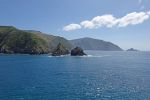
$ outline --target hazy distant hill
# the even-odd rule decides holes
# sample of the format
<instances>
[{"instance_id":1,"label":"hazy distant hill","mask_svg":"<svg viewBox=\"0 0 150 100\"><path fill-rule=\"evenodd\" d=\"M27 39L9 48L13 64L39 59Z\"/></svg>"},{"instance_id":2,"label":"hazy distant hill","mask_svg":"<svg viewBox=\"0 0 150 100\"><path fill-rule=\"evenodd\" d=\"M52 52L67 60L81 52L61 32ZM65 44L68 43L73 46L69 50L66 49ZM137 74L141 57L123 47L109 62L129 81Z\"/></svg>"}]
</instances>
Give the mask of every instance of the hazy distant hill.
<instances>
[{"instance_id":1,"label":"hazy distant hill","mask_svg":"<svg viewBox=\"0 0 150 100\"><path fill-rule=\"evenodd\" d=\"M45 34L38 31L30 31L20 30L12 26L0 26L0 53L15 53L32 54L43 54L52 52L52 51L60 42L66 47L71 50L72 46L69 41L62 37L54 36Z\"/></svg>"},{"instance_id":2,"label":"hazy distant hill","mask_svg":"<svg viewBox=\"0 0 150 100\"><path fill-rule=\"evenodd\" d=\"M122 49L118 46L110 42L108 42L101 40L90 38L82 38L78 39L70 40L70 42L71 42L73 46L78 46L84 49L85 50L95 50L110 51L122 51Z\"/></svg>"}]
</instances>

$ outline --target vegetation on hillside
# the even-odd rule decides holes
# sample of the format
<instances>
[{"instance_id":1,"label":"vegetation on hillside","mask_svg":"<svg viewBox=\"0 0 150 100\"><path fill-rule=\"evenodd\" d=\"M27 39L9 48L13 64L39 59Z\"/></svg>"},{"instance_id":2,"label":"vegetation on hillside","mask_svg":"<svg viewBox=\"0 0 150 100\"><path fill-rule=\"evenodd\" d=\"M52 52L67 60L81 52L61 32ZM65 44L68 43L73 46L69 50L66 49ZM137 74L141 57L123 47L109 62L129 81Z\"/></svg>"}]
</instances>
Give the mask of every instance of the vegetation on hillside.
<instances>
[{"instance_id":1,"label":"vegetation on hillside","mask_svg":"<svg viewBox=\"0 0 150 100\"><path fill-rule=\"evenodd\" d=\"M35 32L36 33L21 30L14 28L16 27L8 26L0 26L0 53L13 53L30 54L44 54L51 53L53 49L57 46L59 42L62 42L62 44L69 48L71 48L71 44L65 39L60 37L53 36L41 33Z\"/></svg>"}]
</instances>

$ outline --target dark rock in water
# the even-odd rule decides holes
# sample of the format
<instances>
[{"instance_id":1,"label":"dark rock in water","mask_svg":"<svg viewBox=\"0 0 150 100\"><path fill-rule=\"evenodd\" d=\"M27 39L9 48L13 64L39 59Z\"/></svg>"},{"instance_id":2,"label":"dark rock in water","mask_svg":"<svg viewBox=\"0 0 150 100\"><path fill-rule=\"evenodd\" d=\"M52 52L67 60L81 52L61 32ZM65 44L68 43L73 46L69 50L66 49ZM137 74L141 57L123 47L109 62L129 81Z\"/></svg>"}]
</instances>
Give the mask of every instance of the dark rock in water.
<instances>
[{"instance_id":1,"label":"dark rock in water","mask_svg":"<svg viewBox=\"0 0 150 100\"><path fill-rule=\"evenodd\" d=\"M78 47L77 47L71 50L71 56L82 56L86 55L84 52L82 48Z\"/></svg>"},{"instance_id":2,"label":"dark rock in water","mask_svg":"<svg viewBox=\"0 0 150 100\"><path fill-rule=\"evenodd\" d=\"M135 49L133 49L135 48L131 48L126 51L139 51Z\"/></svg>"},{"instance_id":3,"label":"dark rock in water","mask_svg":"<svg viewBox=\"0 0 150 100\"><path fill-rule=\"evenodd\" d=\"M58 56L65 55L69 54L69 50L60 43L59 43L56 48L57 49L54 49L53 53L52 51L52 56Z\"/></svg>"}]
</instances>

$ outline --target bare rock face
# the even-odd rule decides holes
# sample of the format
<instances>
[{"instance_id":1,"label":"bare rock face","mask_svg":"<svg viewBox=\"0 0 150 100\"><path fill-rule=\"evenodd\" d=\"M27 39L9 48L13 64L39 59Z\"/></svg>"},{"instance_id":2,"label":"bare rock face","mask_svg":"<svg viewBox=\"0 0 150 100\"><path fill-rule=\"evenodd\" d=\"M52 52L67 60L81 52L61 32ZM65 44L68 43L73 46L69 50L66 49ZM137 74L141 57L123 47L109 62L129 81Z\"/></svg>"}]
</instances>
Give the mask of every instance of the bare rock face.
<instances>
[{"instance_id":1,"label":"bare rock face","mask_svg":"<svg viewBox=\"0 0 150 100\"><path fill-rule=\"evenodd\" d=\"M82 48L78 47L77 47L71 50L71 56L82 56L86 55L84 52Z\"/></svg>"},{"instance_id":2,"label":"bare rock face","mask_svg":"<svg viewBox=\"0 0 150 100\"><path fill-rule=\"evenodd\" d=\"M65 55L69 54L69 50L60 43L59 43L55 49L52 53L52 56L58 56Z\"/></svg>"}]
</instances>

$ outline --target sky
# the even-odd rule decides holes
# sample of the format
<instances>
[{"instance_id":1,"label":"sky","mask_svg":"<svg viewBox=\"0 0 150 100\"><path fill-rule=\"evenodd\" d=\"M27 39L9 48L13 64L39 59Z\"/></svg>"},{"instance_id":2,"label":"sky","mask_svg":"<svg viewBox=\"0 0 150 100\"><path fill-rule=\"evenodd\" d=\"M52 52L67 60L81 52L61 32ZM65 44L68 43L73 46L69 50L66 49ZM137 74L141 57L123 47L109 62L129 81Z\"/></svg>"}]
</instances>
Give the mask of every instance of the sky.
<instances>
[{"instance_id":1,"label":"sky","mask_svg":"<svg viewBox=\"0 0 150 100\"><path fill-rule=\"evenodd\" d=\"M150 51L150 5L150 0L0 0L0 25L9 26L14 26L17 28L27 30L37 30L45 33L64 37L68 39L75 39L79 38L88 37L109 41L120 46L120 47L124 49L133 48L141 50Z\"/></svg>"}]
</instances>

